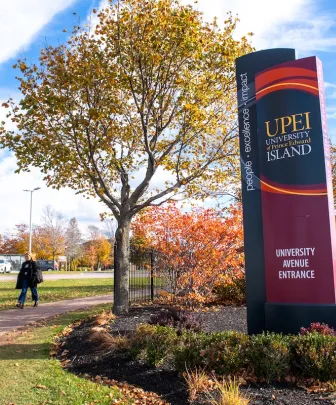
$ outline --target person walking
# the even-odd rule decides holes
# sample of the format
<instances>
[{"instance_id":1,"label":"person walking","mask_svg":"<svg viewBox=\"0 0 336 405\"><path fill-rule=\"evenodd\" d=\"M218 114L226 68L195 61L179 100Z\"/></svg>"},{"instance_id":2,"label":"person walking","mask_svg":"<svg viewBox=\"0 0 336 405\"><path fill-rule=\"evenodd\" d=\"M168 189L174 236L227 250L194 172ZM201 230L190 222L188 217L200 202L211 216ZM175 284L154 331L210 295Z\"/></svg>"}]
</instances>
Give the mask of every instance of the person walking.
<instances>
[{"instance_id":1,"label":"person walking","mask_svg":"<svg viewBox=\"0 0 336 405\"><path fill-rule=\"evenodd\" d=\"M29 288L31 289L32 297L33 302L34 300L34 307L38 307L39 298L37 288L37 284L43 281L42 274L38 266L34 260L31 254L27 253L25 255L25 261L23 262L17 278L16 289L21 289L21 293L20 293L16 307L23 309L25 302L28 289Z\"/></svg>"}]
</instances>

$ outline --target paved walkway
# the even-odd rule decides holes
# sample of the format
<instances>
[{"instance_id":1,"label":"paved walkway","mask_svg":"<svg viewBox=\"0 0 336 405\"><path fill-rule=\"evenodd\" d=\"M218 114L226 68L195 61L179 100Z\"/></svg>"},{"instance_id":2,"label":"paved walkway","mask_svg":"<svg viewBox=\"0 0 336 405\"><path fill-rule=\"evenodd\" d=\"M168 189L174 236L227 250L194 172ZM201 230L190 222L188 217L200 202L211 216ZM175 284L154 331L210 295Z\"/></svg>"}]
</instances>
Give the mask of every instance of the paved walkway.
<instances>
[{"instance_id":1,"label":"paved walkway","mask_svg":"<svg viewBox=\"0 0 336 405\"><path fill-rule=\"evenodd\" d=\"M5 340L5 335L8 333L20 328L26 327L30 324L64 313L81 309L105 303L112 303L112 295L110 295L87 297L77 299L60 301L42 304L35 308L31 306L28 306L23 309L18 308L2 311L0 311L0 343Z\"/></svg>"}]
</instances>

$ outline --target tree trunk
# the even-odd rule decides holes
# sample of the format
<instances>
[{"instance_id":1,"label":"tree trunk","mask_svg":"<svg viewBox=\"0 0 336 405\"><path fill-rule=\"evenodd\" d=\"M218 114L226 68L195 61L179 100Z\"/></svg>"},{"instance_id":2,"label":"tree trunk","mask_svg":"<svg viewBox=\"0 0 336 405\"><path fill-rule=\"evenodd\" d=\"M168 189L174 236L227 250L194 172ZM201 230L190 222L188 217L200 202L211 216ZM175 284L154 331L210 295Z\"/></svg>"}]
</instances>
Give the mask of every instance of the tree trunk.
<instances>
[{"instance_id":1,"label":"tree trunk","mask_svg":"<svg viewBox=\"0 0 336 405\"><path fill-rule=\"evenodd\" d=\"M114 298L113 313L117 315L127 314L129 309L129 277L130 255L130 221L124 221L123 223L119 223L117 228L115 242L116 244L114 262Z\"/></svg>"}]
</instances>

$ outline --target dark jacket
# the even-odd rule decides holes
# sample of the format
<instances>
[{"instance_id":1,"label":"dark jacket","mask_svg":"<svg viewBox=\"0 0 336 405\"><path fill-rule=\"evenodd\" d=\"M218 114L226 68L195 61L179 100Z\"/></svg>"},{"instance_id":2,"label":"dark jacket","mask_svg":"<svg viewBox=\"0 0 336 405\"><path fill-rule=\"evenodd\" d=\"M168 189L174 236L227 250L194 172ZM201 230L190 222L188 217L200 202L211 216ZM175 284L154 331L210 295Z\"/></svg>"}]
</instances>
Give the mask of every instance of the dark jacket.
<instances>
[{"instance_id":1,"label":"dark jacket","mask_svg":"<svg viewBox=\"0 0 336 405\"><path fill-rule=\"evenodd\" d=\"M29 281L29 287L33 288L37 286L39 277L41 272L38 266L35 261L31 260L22 263L22 265L18 275L16 286L16 289L22 289L23 285L23 281L26 277ZM25 268L26 264L29 264L28 268ZM25 276L24 272L28 272L27 276Z\"/></svg>"}]
</instances>

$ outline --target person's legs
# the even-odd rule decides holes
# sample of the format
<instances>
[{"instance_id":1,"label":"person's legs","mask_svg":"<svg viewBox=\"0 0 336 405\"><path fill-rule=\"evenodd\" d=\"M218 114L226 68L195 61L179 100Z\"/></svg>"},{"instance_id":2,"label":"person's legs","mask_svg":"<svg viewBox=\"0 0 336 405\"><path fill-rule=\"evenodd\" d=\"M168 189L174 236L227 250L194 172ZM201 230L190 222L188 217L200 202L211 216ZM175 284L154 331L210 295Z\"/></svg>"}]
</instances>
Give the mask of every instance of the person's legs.
<instances>
[{"instance_id":1,"label":"person's legs","mask_svg":"<svg viewBox=\"0 0 336 405\"><path fill-rule=\"evenodd\" d=\"M35 305L35 308L38 304L39 299L38 294L37 287L32 287L31 290L32 296L32 300L35 301L34 307Z\"/></svg>"},{"instance_id":2,"label":"person's legs","mask_svg":"<svg viewBox=\"0 0 336 405\"><path fill-rule=\"evenodd\" d=\"M25 302L28 288L29 284L29 281L24 279L23 282L22 289L18 299L18 304L21 304L22 308Z\"/></svg>"}]
</instances>

